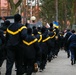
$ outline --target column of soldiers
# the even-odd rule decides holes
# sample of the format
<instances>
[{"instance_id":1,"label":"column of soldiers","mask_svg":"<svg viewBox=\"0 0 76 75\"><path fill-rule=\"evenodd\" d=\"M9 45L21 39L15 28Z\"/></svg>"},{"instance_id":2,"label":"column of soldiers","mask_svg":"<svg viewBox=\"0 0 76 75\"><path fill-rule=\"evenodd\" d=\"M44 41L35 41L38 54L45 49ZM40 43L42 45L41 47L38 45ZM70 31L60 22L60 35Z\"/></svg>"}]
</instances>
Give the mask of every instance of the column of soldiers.
<instances>
[{"instance_id":1,"label":"column of soldiers","mask_svg":"<svg viewBox=\"0 0 76 75\"><path fill-rule=\"evenodd\" d=\"M6 58L6 74L4 75L11 75L12 73L13 64L15 63L16 64L17 72L16 70L16 75L21 75L25 73L27 74L25 75L32 75L33 72L37 72L39 68L40 71L43 71L44 70L46 65L47 65L47 61L51 62L51 61L54 57L58 56L58 54L60 47L60 38L61 38L59 34L59 30L55 27L56 28L53 28L53 24L51 22L50 27L51 28L46 28L44 25L41 29L40 27L36 28L35 26L32 28L26 26L28 25L22 25L21 22L21 15L17 14L15 14L14 17L14 23L10 25L10 22L6 20L5 23L7 26L5 30L6 32L6 36L3 35L3 32L1 32L0 37L2 37L3 40L1 41L3 42L0 48L1 53L0 56L1 54L0 59L0 69L1 67L3 62Z\"/></svg>"}]
</instances>

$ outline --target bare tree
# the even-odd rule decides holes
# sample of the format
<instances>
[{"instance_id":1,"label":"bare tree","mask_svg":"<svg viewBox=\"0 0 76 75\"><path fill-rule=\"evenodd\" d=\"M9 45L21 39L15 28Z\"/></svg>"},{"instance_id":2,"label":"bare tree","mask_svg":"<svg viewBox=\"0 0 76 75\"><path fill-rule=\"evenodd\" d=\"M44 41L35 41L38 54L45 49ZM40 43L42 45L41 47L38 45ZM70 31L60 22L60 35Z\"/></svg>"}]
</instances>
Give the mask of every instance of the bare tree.
<instances>
[{"instance_id":1,"label":"bare tree","mask_svg":"<svg viewBox=\"0 0 76 75\"><path fill-rule=\"evenodd\" d=\"M17 7L18 8L22 1L23 0L18 0L18 2L16 3L14 3L14 0L7 0L10 4L11 11L11 15L14 15L16 12Z\"/></svg>"}]
</instances>

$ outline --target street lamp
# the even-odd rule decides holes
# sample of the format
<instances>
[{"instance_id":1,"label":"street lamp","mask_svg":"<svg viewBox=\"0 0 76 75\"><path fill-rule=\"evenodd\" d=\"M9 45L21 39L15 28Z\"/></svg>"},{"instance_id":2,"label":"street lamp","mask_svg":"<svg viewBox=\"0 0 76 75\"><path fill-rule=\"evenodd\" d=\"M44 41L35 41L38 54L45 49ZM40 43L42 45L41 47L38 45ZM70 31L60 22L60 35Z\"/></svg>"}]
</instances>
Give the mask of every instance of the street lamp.
<instances>
[{"instance_id":1,"label":"street lamp","mask_svg":"<svg viewBox=\"0 0 76 75\"><path fill-rule=\"evenodd\" d=\"M31 1L30 5L31 4L30 9L31 11L30 12L31 18L32 16L32 0Z\"/></svg>"}]
</instances>

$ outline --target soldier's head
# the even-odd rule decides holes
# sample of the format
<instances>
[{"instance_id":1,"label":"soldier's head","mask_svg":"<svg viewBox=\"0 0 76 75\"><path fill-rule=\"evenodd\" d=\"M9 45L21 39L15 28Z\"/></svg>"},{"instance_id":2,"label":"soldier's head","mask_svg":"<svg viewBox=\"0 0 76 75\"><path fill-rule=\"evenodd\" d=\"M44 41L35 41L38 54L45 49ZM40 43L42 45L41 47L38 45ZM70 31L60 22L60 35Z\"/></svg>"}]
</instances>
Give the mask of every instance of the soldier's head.
<instances>
[{"instance_id":1,"label":"soldier's head","mask_svg":"<svg viewBox=\"0 0 76 75\"><path fill-rule=\"evenodd\" d=\"M37 35L38 33L37 29L34 29L33 32L34 35Z\"/></svg>"},{"instance_id":2,"label":"soldier's head","mask_svg":"<svg viewBox=\"0 0 76 75\"><path fill-rule=\"evenodd\" d=\"M73 33L75 33L75 30L70 31Z\"/></svg>"},{"instance_id":3,"label":"soldier's head","mask_svg":"<svg viewBox=\"0 0 76 75\"><path fill-rule=\"evenodd\" d=\"M27 29L27 34L32 34L32 29L30 28Z\"/></svg>"},{"instance_id":4,"label":"soldier's head","mask_svg":"<svg viewBox=\"0 0 76 75\"><path fill-rule=\"evenodd\" d=\"M41 27L37 27L38 31L41 31Z\"/></svg>"},{"instance_id":5,"label":"soldier's head","mask_svg":"<svg viewBox=\"0 0 76 75\"><path fill-rule=\"evenodd\" d=\"M53 28L53 23L48 24L50 25L50 28Z\"/></svg>"},{"instance_id":6,"label":"soldier's head","mask_svg":"<svg viewBox=\"0 0 76 75\"><path fill-rule=\"evenodd\" d=\"M6 26L9 26L10 25L10 21L8 20L6 20L5 23Z\"/></svg>"},{"instance_id":7,"label":"soldier's head","mask_svg":"<svg viewBox=\"0 0 76 75\"><path fill-rule=\"evenodd\" d=\"M67 29L67 32L71 31L69 30L71 29Z\"/></svg>"},{"instance_id":8,"label":"soldier's head","mask_svg":"<svg viewBox=\"0 0 76 75\"><path fill-rule=\"evenodd\" d=\"M33 26L33 30L36 29L36 26Z\"/></svg>"},{"instance_id":9,"label":"soldier's head","mask_svg":"<svg viewBox=\"0 0 76 75\"><path fill-rule=\"evenodd\" d=\"M41 33L43 33L47 30L45 29L47 28L43 27L42 26Z\"/></svg>"},{"instance_id":10,"label":"soldier's head","mask_svg":"<svg viewBox=\"0 0 76 75\"><path fill-rule=\"evenodd\" d=\"M21 15L19 14L15 14L14 17L14 21L17 22L21 22Z\"/></svg>"},{"instance_id":11,"label":"soldier's head","mask_svg":"<svg viewBox=\"0 0 76 75\"><path fill-rule=\"evenodd\" d=\"M5 20L4 25L1 26L3 27L1 27L3 31L6 31L9 25L10 25L10 21L9 20Z\"/></svg>"}]
</instances>

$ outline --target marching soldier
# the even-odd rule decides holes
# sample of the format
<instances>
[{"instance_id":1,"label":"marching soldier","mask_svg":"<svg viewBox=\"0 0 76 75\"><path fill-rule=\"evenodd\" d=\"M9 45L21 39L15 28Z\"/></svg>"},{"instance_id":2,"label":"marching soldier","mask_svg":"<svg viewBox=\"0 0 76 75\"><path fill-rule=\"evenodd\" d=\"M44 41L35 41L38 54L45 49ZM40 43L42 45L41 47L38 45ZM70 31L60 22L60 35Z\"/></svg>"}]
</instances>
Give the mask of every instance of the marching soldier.
<instances>
[{"instance_id":1,"label":"marching soldier","mask_svg":"<svg viewBox=\"0 0 76 75\"><path fill-rule=\"evenodd\" d=\"M68 38L72 35L72 31L71 33L70 29L68 29L64 38L64 48L67 53L67 57L69 58L70 57L70 53L68 47L67 46L67 42Z\"/></svg>"},{"instance_id":2,"label":"marching soldier","mask_svg":"<svg viewBox=\"0 0 76 75\"><path fill-rule=\"evenodd\" d=\"M48 50L50 47L50 35L49 37L48 32L46 28L44 26L41 30L42 38L41 46L42 52L42 56L41 61L40 70L44 70L47 62L47 58Z\"/></svg>"},{"instance_id":3,"label":"marching soldier","mask_svg":"<svg viewBox=\"0 0 76 75\"><path fill-rule=\"evenodd\" d=\"M22 70L21 72L22 68L22 62L23 64L22 59L23 59L22 56L23 53L21 44L23 39L25 39L23 38L27 36L26 35L27 31L25 26L21 24L21 15L17 14L14 15L14 21L16 21L7 28L6 39L7 41L6 42L7 46L6 44L7 50L7 57L6 62L7 60L6 67L6 75L11 75L14 62L16 61L17 67L17 71L16 75L22 75Z\"/></svg>"},{"instance_id":4,"label":"marching soldier","mask_svg":"<svg viewBox=\"0 0 76 75\"><path fill-rule=\"evenodd\" d=\"M71 65L76 64L76 35L75 31L72 31L72 35L68 38L67 45L67 46L71 53Z\"/></svg>"},{"instance_id":5,"label":"marching soldier","mask_svg":"<svg viewBox=\"0 0 76 75\"><path fill-rule=\"evenodd\" d=\"M1 73L1 67L4 60L4 49L5 39L4 34L2 30L0 30L0 75Z\"/></svg>"},{"instance_id":6,"label":"marching soldier","mask_svg":"<svg viewBox=\"0 0 76 75\"><path fill-rule=\"evenodd\" d=\"M54 56L55 50L54 51L55 44L55 40L56 32L53 32L53 28L49 28L49 32L48 33L50 37L50 45L48 53L48 61L50 62L51 61L53 56Z\"/></svg>"},{"instance_id":7,"label":"marching soldier","mask_svg":"<svg viewBox=\"0 0 76 75\"><path fill-rule=\"evenodd\" d=\"M32 30L33 29L29 28L27 30L27 35L25 39L24 38L23 42L24 56L24 68L25 66L26 75L32 75L32 71L33 73L35 69L36 72L38 69L38 67L37 62L40 55L40 49L37 38L32 35Z\"/></svg>"},{"instance_id":8,"label":"marching soldier","mask_svg":"<svg viewBox=\"0 0 76 75\"><path fill-rule=\"evenodd\" d=\"M42 54L41 44L42 40L42 35L38 33L38 31L39 30L35 29L33 31L34 36L38 39L38 43L40 48L40 55L38 59L38 65L40 69L41 60Z\"/></svg>"},{"instance_id":9,"label":"marching soldier","mask_svg":"<svg viewBox=\"0 0 76 75\"><path fill-rule=\"evenodd\" d=\"M6 46L5 48L6 42L6 38L5 40L6 36L6 32L7 28L10 24L10 21L9 20L5 20L4 25L1 27L0 32L0 54L1 52L0 57L0 70L2 65L3 63L3 62L6 58Z\"/></svg>"}]
</instances>

